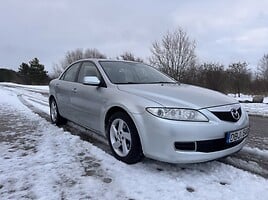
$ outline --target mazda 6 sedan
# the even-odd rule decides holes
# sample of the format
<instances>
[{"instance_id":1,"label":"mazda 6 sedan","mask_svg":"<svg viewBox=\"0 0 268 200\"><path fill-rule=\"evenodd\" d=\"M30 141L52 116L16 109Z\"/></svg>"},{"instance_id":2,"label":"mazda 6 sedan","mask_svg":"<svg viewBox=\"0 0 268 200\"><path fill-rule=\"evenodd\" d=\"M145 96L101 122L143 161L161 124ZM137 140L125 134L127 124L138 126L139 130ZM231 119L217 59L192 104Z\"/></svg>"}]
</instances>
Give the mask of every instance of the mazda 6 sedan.
<instances>
[{"instance_id":1,"label":"mazda 6 sedan","mask_svg":"<svg viewBox=\"0 0 268 200\"><path fill-rule=\"evenodd\" d=\"M144 156L169 163L192 163L208 161L229 155L238 151L244 146L249 130L249 123L247 114L236 100L218 92L199 87L179 83L151 66L141 63L125 61L93 59L84 59L71 64L58 78L51 81L49 87L49 93L50 115L52 123L59 125L69 120L107 138L113 154L117 159L129 164L139 162Z\"/></svg>"}]
</instances>

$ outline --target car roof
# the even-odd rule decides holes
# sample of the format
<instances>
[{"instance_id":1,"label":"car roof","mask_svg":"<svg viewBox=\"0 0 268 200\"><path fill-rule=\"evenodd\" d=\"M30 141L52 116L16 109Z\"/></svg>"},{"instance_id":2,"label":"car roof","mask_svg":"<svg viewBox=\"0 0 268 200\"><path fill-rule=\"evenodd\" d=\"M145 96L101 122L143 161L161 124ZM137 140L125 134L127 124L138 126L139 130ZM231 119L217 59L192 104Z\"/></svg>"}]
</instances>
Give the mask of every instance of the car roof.
<instances>
[{"instance_id":1,"label":"car roof","mask_svg":"<svg viewBox=\"0 0 268 200\"><path fill-rule=\"evenodd\" d=\"M77 62L86 61L94 61L92 62L104 61L119 62L124 62L139 63L135 61L125 60L111 59L106 59L92 58L84 58L86 59L81 59L74 62L73 63Z\"/></svg>"}]
</instances>

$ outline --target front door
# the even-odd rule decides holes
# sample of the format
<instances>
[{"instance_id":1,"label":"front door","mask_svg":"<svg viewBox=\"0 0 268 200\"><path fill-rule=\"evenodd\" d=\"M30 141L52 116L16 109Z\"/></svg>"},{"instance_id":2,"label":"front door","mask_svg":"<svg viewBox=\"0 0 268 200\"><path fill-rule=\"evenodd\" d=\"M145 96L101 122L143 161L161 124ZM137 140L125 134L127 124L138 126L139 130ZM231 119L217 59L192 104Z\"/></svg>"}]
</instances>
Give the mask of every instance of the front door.
<instances>
[{"instance_id":1,"label":"front door","mask_svg":"<svg viewBox=\"0 0 268 200\"><path fill-rule=\"evenodd\" d=\"M74 115L76 115L78 120L81 125L99 132L100 130L101 124L100 120L101 112L103 105L106 101L105 96L106 88L98 86L86 85L83 84L83 78L86 76L95 76L101 79L101 76L95 65L91 62L87 62L85 61L82 65L78 76L78 80L79 86L76 91L75 95L71 95L71 104L73 105L74 109Z\"/></svg>"}]
</instances>

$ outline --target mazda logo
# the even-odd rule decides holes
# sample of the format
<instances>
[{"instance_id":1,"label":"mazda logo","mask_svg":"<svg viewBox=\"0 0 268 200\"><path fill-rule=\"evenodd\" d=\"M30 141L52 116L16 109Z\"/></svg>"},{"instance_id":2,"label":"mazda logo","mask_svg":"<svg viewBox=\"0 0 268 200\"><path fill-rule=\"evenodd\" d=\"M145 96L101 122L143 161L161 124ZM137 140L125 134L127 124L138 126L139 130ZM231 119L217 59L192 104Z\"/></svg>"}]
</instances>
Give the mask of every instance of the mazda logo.
<instances>
[{"instance_id":1,"label":"mazda logo","mask_svg":"<svg viewBox=\"0 0 268 200\"><path fill-rule=\"evenodd\" d=\"M240 115L238 111L239 110L233 109L231 109L231 114L234 120L238 121L240 119Z\"/></svg>"}]
</instances>

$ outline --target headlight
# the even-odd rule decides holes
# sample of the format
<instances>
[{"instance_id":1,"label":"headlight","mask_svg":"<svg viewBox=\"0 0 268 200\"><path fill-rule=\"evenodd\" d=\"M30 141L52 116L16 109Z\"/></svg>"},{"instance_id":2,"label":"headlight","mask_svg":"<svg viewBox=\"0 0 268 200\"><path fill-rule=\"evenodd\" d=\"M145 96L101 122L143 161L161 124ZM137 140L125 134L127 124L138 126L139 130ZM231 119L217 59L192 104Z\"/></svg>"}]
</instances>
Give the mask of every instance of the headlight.
<instances>
[{"instance_id":1,"label":"headlight","mask_svg":"<svg viewBox=\"0 0 268 200\"><path fill-rule=\"evenodd\" d=\"M153 115L158 117L171 120L186 121L193 121L204 122L208 122L208 118L205 116L200 112L196 110L190 109L172 108L146 108L147 111Z\"/></svg>"}]
</instances>

